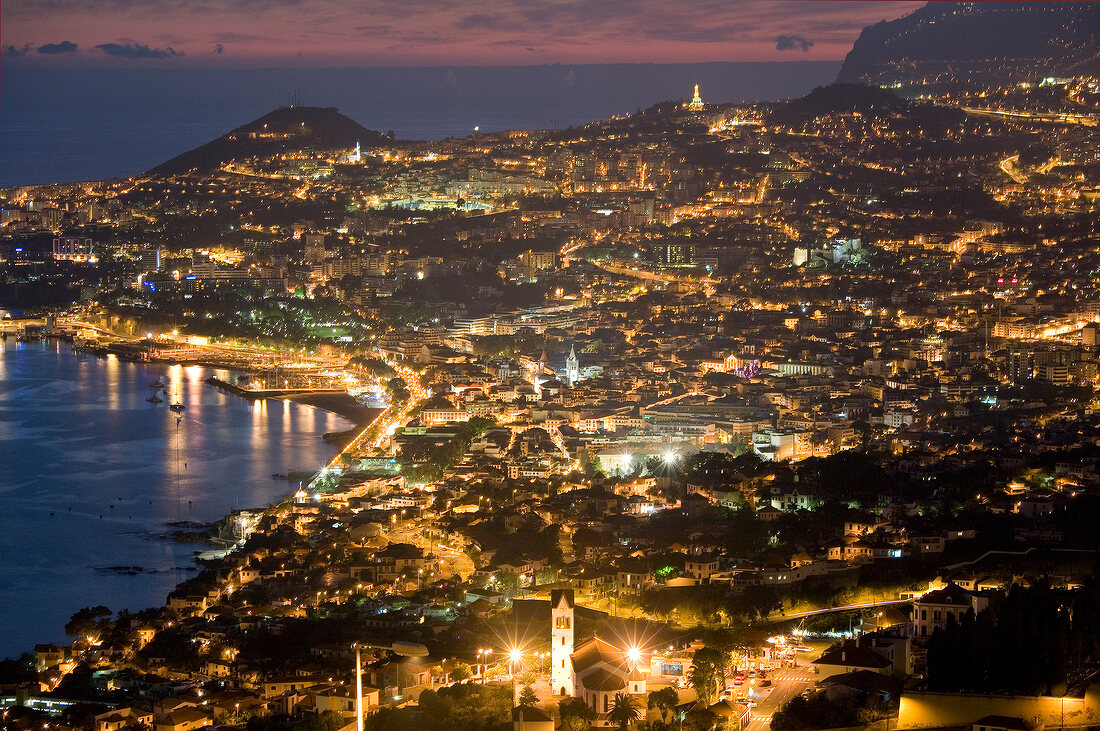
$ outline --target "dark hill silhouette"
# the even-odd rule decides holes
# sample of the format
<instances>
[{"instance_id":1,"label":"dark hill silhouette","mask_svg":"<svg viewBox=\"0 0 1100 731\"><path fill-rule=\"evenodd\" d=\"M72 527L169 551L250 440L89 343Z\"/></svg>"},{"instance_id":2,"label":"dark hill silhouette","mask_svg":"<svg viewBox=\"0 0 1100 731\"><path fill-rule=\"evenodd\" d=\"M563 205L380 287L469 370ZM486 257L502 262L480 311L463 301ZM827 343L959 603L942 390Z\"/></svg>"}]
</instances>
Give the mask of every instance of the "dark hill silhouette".
<instances>
[{"instance_id":1,"label":"dark hill silhouette","mask_svg":"<svg viewBox=\"0 0 1100 731\"><path fill-rule=\"evenodd\" d=\"M229 161L258 156L269 156L292 150L353 148L358 141L364 149L388 143L389 139L382 133L365 128L339 112L335 107L304 107L296 106L279 108L216 139L182 154L148 171L147 175L170 175L195 170L202 172L214 169Z\"/></svg>"},{"instance_id":2,"label":"dark hill silhouette","mask_svg":"<svg viewBox=\"0 0 1100 731\"><path fill-rule=\"evenodd\" d=\"M966 114L960 110L936 106L930 103L907 100L880 88L857 84L834 84L824 87L818 87L805 96L779 105L772 109L769 116L769 123L791 126L806 124L817 118L848 112L859 112L865 116L882 118L897 116L905 117L932 126L948 125L959 122Z\"/></svg>"},{"instance_id":3,"label":"dark hill silhouette","mask_svg":"<svg viewBox=\"0 0 1100 731\"><path fill-rule=\"evenodd\" d=\"M1035 59L1036 75L1095 65L1100 44L1100 4L1073 2L931 2L912 13L892 21L886 21L864 28L845 60L837 78L838 83L861 81L879 83L896 78L901 69L925 62L964 62Z\"/></svg>"}]
</instances>

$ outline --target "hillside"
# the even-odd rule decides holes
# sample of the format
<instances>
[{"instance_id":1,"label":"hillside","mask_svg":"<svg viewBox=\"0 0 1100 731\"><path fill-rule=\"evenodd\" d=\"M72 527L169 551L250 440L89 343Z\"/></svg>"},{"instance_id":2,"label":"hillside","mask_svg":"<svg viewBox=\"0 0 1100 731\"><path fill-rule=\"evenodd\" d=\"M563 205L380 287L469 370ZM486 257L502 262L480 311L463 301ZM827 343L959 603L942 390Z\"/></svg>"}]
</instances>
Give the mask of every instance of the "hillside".
<instances>
[{"instance_id":1,"label":"hillside","mask_svg":"<svg viewBox=\"0 0 1100 731\"><path fill-rule=\"evenodd\" d=\"M891 21L884 21L864 29L846 58L837 79L842 82L886 83L914 78L945 63L982 64L994 73L1014 67L1029 70L1038 77L1095 65L1100 44L1100 4L1064 2L931 2L907 16Z\"/></svg>"},{"instance_id":2,"label":"hillside","mask_svg":"<svg viewBox=\"0 0 1100 731\"><path fill-rule=\"evenodd\" d=\"M881 88L857 84L837 84L818 87L805 96L776 106L769 114L769 123L790 126L804 125L811 122L816 118L851 112L858 112L867 117L903 117L935 127L957 123L964 115L962 111L936 106L926 102L909 101Z\"/></svg>"},{"instance_id":3,"label":"hillside","mask_svg":"<svg viewBox=\"0 0 1100 731\"><path fill-rule=\"evenodd\" d=\"M357 142L364 148L385 144L390 140L383 134L363 127L338 111L335 107L281 107L218 138L169 160L148 171L146 175L171 175L193 170L206 171L214 169L229 161L256 156L268 156L295 150L353 148Z\"/></svg>"}]
</instances>

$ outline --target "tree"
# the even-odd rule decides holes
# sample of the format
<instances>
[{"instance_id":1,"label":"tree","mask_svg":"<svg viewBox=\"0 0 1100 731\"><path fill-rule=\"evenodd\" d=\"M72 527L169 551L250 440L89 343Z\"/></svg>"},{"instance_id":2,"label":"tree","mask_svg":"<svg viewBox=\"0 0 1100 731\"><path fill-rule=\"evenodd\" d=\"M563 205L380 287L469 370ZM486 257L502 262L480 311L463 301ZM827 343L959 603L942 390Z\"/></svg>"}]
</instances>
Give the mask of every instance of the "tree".
<instances>
[{"instance_id":1,"label":"tree","mask_svg":"<svg viewBox=\"0 0 1100 731\"><path fill-rule=\"evenodd\" d=\"M453 682L460 682L466 680L471 677L471 670L469 665L464 663L456 663L452 669L450 675Z\"/></svg>"},{"instance_id":2,"label":"tree","mask_svg":"<svg viewBox=\"0 0 1100 731\"><path fill-rule=\"evenodd\" d=\"M365 731L412 731L413 727L411 718L407 710L382 707L365 718Z\"/></svg>"},{"instance_id":3,"label":"tree","mask_svg":"<svg viewBox=\"0 0 1100 731\"><path fill-rule=\"evenodd\" d=\"M421 712L421 721L418 728L432 728L441 731L487 731L495 729L508 720L512 707L512 693L509 687L472 684L457 684L434 691L424 690L418 699Z\"/></svg>"},{"instance_id":4,"label":"tree","mask_svg":"<svg viewBox=\"0 0 1100 731\"><path fill-rule=\"evenodd\" d=\"M95 716L109 710L108 706L96 703L79 702L66 707L61 711L60 720L68 726L90 729L95 727Z\"/></svg>"},{"instance_id":5,"label":"tree","mask_svg":"<svg viewBox=\"0 0 1100 731\"><path fill-rule=\"evenodd\" d=\"M579 698L573 698L559 701L559 714L562 720L562 728L568 731L587 731L596 717L596 713L589 705Z\"/></svg>"},{"instance_id":6,"label":"tree","mask_svg":"<svg viewBox=\"0 0 1100 731\"><path fill-rule=\"evenodd\" d=\"M588 449L580 450L579 462L581 470L588 476L593 476L602 471L602 465L599 457L591 455Z\"/></svg>"},{"instance_id":7,"label":"tree","mask_svg":"<svg viewBox=\"0 0 1100 731\"><path fill-rule=\"evenodd\" d=\"M725 664L722 654L713 648L705 647L693 652L691 669L689 673L689 681L701 699L709 706L713 696L722 677Z\"/></svg>"},{"instance_id":8,"label":"tree","mask_svg":"<svg viewBox=\"0 0 1100 731\"><path fill-rule=\"evenodd\" d=\"M675 688L671 685L657 690L651 691L648 695L648 708L652 709L656 708L660 713L663 721L667 721L668 714L679 704L679 695Z\"/></svg>"},{"instance_id":9,"label":"tree","mask_svg":"<svg viewBox=\"0 0 1100 731\"><path fill-rule=\"evenodd\" d=\"M752 592L746 592L744 605L747 613L751 619L763 619L773 612L782 610L782 602L775 589L769 586L756 587Z\"/></svg>"},{"instance_id":10,"label":"tree","mask_svg":"<svg viewBox=\"0 0 1100 731\"><path fill-rule=\"evenodd\" d=\"M533 706L537 704L538 698L531 685L524 685L519 694L518 700L520 705L527 706Z\"/></svg>"},{"instance_id":11,"label":"tree","mask_svg":"<svg viewBox=\"0 0 1100 731\"><path fill-rule=\"evenodd\" d=\"M112 612L105 606L100 605L95 607L86 607L79 610L74 613L64 628L67 635L77 638L97 638L102 631L109 628Z\"/></svg>"},{"instance_id":12,"label":"tree","mask_svg":"<svg viewBox=\"0 0 1100 731\"><path fill-rule=\"evenodd\" d=\"M680 728L690 731L708 731L714 727L717 720L717 715L709 709L696 707L689 711L684 718Z\"/></svg>"},{"instance_id":13,"label":"tree","mask_svg":"<svg viewBox=\"0 0 1100 731\"><path fill-rule=\"evenodd\" d=\"M6 658L0 661L0 684L14 684L36 680L35 665L35 656L31 653L24 653L17 658Z\"/></svg>"},{"instance_id":14,"label":"tree","mask_svg":"<svg viewBox=\"0 0 1100 731\"><path fill-rule=\"evenodd\" d=\"M318 715L310 714L305 723L298 724L294 727L294 731L337 731L345 725L344 721L338 712L331 710L327 710Z\"/></svg>"},{"instance_id":15,"label":"tree","mask_svg":"<svg viewBox=\"0 0 1100 731\"><path fill-rule=\"evenodd\" d=\"M509 598L515 596L519 589L519 575L514 573L506 572L496 574L497 589Z\"/></svg>"},{"instance_id":16,"label":"tree","mask_svg":"<svg viewBox=\"0 0 1100 731\"><path fill-rule=\"evenodd\" d=\"M633 697L627 693L621 692L617 692L612 702L608 717L609 720L617 724L622 731L626 731L629 725L634 722L640 717L641 713Z\"/></svg>"}]
</instances>

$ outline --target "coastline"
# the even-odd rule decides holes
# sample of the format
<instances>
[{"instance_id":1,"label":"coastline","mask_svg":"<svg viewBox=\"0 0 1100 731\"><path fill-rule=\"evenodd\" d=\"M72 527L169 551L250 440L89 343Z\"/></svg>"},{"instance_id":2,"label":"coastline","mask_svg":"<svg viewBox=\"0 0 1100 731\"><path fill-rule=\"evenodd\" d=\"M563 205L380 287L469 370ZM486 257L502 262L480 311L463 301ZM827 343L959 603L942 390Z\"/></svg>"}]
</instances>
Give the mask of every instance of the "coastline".
<instances>
[{"instance_id":1,"label":"coastline","mask_svg":"<svg viewBox=\"0 0 1100 731\"><path fill-rule=\"evenodd\" d=\"M266 409L255 408L248 400L226 399L203 382L212 370L184 369L173 376L187 410L180 421L165 408L146 403L150 381L166 372L163 364L114 362L72 354L67 344L44 341L17 347L10 343L3 351L6 369L0 400L5 406L0 422L11 467L0 481L8 503L0 549L10 559L1 593L5 599L3 656L26 651L32 643L68 642L61 628L78 607L70 587L88 585L87 602L136 611L165 605L167 594L195 574L194 553L201 546L175 541L173 523L214 524L239 507L267 508L284 500L295 488L269 477L326 464L340 448L324 435L351 429L369 414L346 396L296 404L272 402ZM32 596L45 610L30 612L17 599ZM110 568L142 566L133 575ZM52 471L43 466L63 465Z\"/></svg>"},{"instance_id":2,"label":"coastline","mask_svg":"<svg viewBox=\"0 0 1100 731\"><path fill-rule=\"evenodd\" d=\"M252 401L264 399L291 401L297 403L330 412L351 421L354 429L361 429L373 421L380 409L363 406L351 396L345 392L333 390L302 393L288 393L276 390L258 392L242 388L236 384L217 377L209 377L205 383L219 389Z\"/></svg>"},{"instance_id":3,"label":"coastline","mask_svg":"<svg viewBox=\"0 0 1100 731\"><path fill-rule=\"evenodd\" d=\"M361 405L351 396L347 394L327 393L318 393L314 394L299 394L284 396L266 397L269 398L282 399L331 412L351 421L356 429L364 427L375 419L380 409Z\"/></svg>"}]
</instances>

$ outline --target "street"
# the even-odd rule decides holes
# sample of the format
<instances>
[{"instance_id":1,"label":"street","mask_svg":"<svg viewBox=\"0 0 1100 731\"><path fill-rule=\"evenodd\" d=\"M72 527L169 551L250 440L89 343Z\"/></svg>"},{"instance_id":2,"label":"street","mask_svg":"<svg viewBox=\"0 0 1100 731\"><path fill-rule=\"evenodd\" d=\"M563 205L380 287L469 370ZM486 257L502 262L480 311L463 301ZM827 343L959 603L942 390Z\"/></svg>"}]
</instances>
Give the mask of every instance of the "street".
<instances>
[{"instance_id":1,"label":"street","mask_svg":"<svg viewBox=\"0 0 1100 731\"><path fill-rule=\"evenodd\" d=\"M808 687L812 688L820 676L810 672L810 667L802 658L798 668L781 668L767 673L772 683L771 689L754 687L758 706L752 709L752 719L747 731L768 731L773 714L794 697L800 694Z\"/></svg>"}]
</instances>

